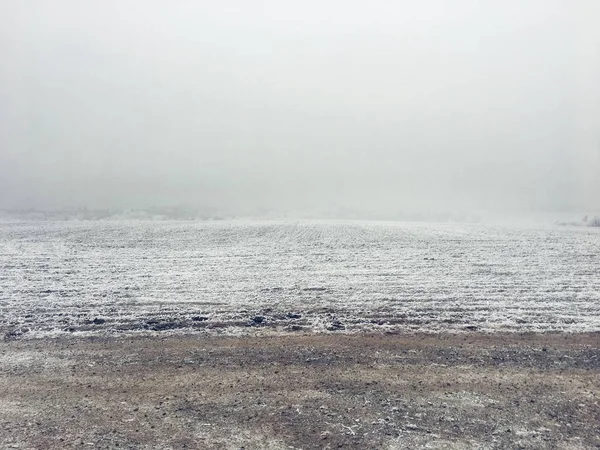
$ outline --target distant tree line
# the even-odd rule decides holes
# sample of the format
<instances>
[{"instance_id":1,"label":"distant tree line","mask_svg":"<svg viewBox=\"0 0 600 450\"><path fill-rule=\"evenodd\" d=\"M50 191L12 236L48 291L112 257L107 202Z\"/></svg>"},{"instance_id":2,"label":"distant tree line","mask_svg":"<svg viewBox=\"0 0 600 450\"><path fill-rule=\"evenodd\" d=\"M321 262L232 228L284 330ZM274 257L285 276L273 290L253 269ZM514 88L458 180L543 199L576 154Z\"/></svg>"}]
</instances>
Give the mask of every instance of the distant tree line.
<instances>
[{"instance_id":1,"label":"distant tree line","mask_svg":"<svg viewBox=\"0 0 600 450\"><path fill-rule=\"evenodd\" d=\"M600 217L596 216L592 217L590 217L586 215L583 220L583 221L587 226L594 227L600 227Z\"/></svg>"}]
</instances>

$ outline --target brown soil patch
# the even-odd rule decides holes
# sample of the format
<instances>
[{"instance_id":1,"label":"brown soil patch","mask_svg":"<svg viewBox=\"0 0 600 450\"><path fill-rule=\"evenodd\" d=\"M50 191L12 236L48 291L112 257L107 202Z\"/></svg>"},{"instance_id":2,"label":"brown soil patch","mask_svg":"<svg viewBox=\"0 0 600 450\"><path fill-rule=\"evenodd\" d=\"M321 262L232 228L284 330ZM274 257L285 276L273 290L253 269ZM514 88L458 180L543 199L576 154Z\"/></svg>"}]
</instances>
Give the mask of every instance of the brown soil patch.
<instances>
[{"instance_id":1,"label":"brown soil patch","mask_svg":"<svg viewBox=\"0 0 600 450\"><path fill-rule=\"evenodd\" d=\"M489 334L471 333L438 335L372 334L331 334L231 337L201 336L104 337L18 340L0 343L0 448L124 448L277 449L390 448L544 448L579 449L600 447L600 333L570 334Z\"/></svg>"}]
</instances>

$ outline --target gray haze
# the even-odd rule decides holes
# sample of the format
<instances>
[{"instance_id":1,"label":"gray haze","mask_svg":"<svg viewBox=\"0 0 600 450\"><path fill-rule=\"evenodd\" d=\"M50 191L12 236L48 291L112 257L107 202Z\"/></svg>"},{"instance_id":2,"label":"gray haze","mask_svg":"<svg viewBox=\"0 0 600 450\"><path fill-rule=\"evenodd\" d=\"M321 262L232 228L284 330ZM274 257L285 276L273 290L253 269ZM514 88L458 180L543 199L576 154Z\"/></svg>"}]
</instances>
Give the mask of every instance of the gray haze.
<instances>
[{"instance_id":1,"label":"gray haze","mask_svg":"<svg viewBox=\"0 0 600 450\"><path fill-rule=\"evenodd\" d=\"M596 0L432 0L422 1L262 0L187 1L129 0L0 0L0 208L143 207L165 205L205 205L248 211L263 209L310 211L337 211L347 208L376 213L383 211L487 211L512 212L600 210L600 3Z\"/></svg>"}]
</instances>

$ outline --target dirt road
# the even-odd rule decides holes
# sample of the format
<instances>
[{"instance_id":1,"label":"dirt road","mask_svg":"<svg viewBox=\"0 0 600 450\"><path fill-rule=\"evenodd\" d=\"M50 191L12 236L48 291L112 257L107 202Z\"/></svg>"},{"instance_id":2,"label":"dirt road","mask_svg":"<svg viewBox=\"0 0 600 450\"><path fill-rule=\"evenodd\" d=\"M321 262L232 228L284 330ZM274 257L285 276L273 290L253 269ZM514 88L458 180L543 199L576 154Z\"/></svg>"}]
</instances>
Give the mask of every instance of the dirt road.
<instances>
[{"instance_id":1,"label":"dirt road","mask_svg":"<svg viewBox=\"0 0 600 450\"><path fill-rule=\"evenodd\" d=\"M0 342L0 448L82 448L317 449L488 448L567 449L600 448L600 333L574 334L482 334L475 332L443 335L393 334L295 334L275 336L223 337L205 335L114 337L68 337Z\"/></svg>"}]
</instances>

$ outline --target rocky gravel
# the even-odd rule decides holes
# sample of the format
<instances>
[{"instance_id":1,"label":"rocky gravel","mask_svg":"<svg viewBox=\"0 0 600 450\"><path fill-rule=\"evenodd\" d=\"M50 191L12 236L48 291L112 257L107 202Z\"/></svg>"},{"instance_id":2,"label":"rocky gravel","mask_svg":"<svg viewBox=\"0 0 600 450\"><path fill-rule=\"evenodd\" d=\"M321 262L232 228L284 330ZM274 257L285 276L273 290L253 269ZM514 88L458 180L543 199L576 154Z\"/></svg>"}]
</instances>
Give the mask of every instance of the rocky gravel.
<instances>
[{"instance_id":1,"label":"rocky gravel","mask_svg":"<svg viewBox=\"0 0 600 450\"><path fill-rule=\"evenodd\" d=\"M449 334L346 334L342 330L319 334L298 332L286 334L249 336L179 335L163 331L151 336L63 336L51 339L9 339L0 343L0 448L70 449L74 448L125 449L351 449L466 448L577 449L600 448L600 333L529 334L468 332Z\"/></svg>"}]
</instances>

